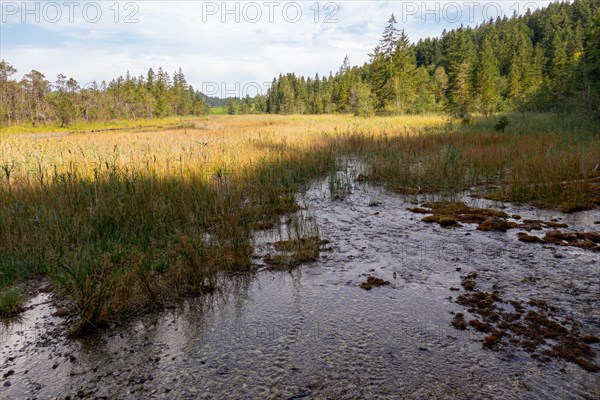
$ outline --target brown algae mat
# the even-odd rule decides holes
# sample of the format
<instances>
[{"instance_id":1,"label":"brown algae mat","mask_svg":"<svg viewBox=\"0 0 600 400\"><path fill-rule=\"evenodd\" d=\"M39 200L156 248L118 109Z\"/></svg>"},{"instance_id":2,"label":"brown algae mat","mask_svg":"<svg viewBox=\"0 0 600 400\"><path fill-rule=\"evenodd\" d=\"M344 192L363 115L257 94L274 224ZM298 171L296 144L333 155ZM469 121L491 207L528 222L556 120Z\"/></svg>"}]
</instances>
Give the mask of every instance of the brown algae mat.
<instances>
[{"instance_id":1,"label":"brown algae mat","mask_svg":"<svg viewBox=\"0 0 600 400\"><path fill-rule=\"evenodd\" d=\"M380 287L390 285L390 282L380 278L373 276L368 276L366 281L361 283L359 287L368 291L374 288L375 287Z\"/></svg>"},{"instance_id":2,"label":"brown algae mat","mask_svg":"<svg viewBox=\"0 0 600 400\"><path fill-rule=\"evenodd\" d=\"M531 243L554 244L560 246L569 246L592 250L596 251L600 251L600 233L596 232L565 232L558 230L553 230L547 232L543 238L522 232L518 233L519 241Z\"/></svg>"},{"instance_id":3,"label":"brown algae mat","mask_svg":"<svg viewBox=\"0 0 600 400\"><path fill-rule=\"evenodd\" d=\"M532 358L548 363L552 358L559 358L577 365L590 372L600 372L600 366L594 363L595 354L589 344L600 343L600 338L581 332L578 322L569 317L560 319L557 314L557 310L544 301L531 299L526 303L521 301L504 299L499 291L485 292L476 289L477 272L473 272L463 277L462 284L465 292L457 297L456 303L466 307L468 312L474 317L467 321L465 313L456 313L450 324L460 330L472 329L487 335L482 338L482 348L497 351L519 348L530 354Z\"/></svg>"},{"instance_id":4,"label":"brown algae mat","mask_svg":"<svg viewBox=\"0 0 600 400\"><path fill-rule=\"evenodd\" d=\"M407 208L411 212L423 214L432 214L422 218L423 222L439 224L443 228L461 227L465 224L477 224L477 229L483 231L496 231L505 232L512 229L520 229L528 232L548 230L543 238L523 232L517 234L519 241L530 243L553 244L561 246L570 246L597 251L600 251L600 232L567 232L559 230L559 228L568 228L567 224L561 223L557 220L545 221L534 219L524 219L516 214L510 215L503 211L486 208L473 208L462 202L435 202L433 203L426 203L419 207Z\"/></svg>"}]
</instances>

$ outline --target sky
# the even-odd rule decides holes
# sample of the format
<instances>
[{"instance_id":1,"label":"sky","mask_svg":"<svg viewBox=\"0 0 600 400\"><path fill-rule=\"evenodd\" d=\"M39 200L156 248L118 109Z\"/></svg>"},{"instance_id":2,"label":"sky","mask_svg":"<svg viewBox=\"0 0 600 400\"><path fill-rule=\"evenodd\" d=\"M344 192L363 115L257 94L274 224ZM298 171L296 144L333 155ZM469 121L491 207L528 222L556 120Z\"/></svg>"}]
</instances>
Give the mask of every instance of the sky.
<instances>
[{"instance_id":1,"label":"sky","mask_svg":"<svg viewBox=\"0 0 600 400\"><path fill-rule=\"evenodd\" d=\"M2 1L0 5L0 57L18 69L17 78L34 69L44 73L49 81L55 81L58 73L75 78L82 87L96 81L110 80L129 71L132 76L145 75L151 66L155 71L160 67L171 73L181 67L189 83L206 94L221 97L253 95L266 92L269 83L280 73L293 72L300 75L328 74L337 71L347 54L352 65L361 65L369 60L369 54L377 44L391 14L395 14L399 29L404 29L413 43L424 37L439 36L444 29L453 29L465 25L475 26L484 20L547 6L549 1L320 1L114 1Z\"/></svg>"}]
</instances>

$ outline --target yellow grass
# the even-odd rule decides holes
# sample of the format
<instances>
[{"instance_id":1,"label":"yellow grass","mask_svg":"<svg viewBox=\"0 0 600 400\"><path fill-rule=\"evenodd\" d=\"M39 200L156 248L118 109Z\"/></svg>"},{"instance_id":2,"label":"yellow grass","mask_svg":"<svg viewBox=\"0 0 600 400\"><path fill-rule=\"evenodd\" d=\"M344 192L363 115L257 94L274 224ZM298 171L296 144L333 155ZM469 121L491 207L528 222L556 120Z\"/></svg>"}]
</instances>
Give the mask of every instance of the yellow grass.
<instances>
[{"instance_id":1,"label":"yellow grass","mask_svg":"<svg viewBox=\"0 0 600 400\"><path fill-rule=\"evenodd\" d=\"M369 118L346 116L211 116L189 120L173 129L63 134L0 134L0 288L38 273L48 274L55 280L59 293L74 298L75 310L81 318L80 330L125 313L140 312L180 300L182 296L217 290L221 274L251 271L251 230L277 221L280 214L295 210L294 195L315 178L334 175L337 161L348 155L357 156L369 166L368 179L400 193L437 192L450 194L471 187L491 189L496 197L567 209L595 207L599 191L590 180L600 175L595 166L600 160L600 136L597 126L575 118L546 115L513 116L505 134L493 130L497 118L478 119L469 127L452 122L442 115Z\"/></svg>"},{"instance_id":2,"label":"yellow grass","mask_svg":"<svg viewBox=\"0 0 600 400\"><path fill-rule=\"evenodd\" d=\"M76 121L65 127L59 124L45 124L33 126L31 124L17 125L0 127L0 134L41 133L65 133L89 131L115 130L118 129L156 129L173 126L184 125L193 120L198 120L198 118L190 117L178 117L171 117L148 119L126 120L115 120L88 122L82 121Z\"/></svg>"},{"instance_id":3,"label":"yellow grass","mask_svg":"<svg viewBox=\"0 0 600 400\"><path fill-rule=\"evenodd\" d=\"M87 172L87 177L93 177L93 170L106 162L126 168L147 169L163 176L178 176L198 173L206 168L210 171L216 165L237 169L279 156L278 148L289 147L309 149L327 142L333 137L367 133L371 136L417 134L433 126L443 126L446 120L442 116L363 119L346 116L213 116L196 120L195 128L144 132L117 131L49 136L26 135L26 137L14 135L2 137L2 162L15 162L15 175L19 174L21 178L31 177L31 171L42 172L47 176L71 170L73 164Z\"/></svg>"}]
</instances>

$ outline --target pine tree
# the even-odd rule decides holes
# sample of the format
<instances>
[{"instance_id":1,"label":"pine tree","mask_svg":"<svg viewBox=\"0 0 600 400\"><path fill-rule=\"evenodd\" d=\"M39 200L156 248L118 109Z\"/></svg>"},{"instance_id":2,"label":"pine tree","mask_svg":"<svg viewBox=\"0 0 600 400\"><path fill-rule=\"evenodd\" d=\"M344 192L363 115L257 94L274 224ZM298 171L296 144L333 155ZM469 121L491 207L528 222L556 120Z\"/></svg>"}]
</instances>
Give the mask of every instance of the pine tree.
<instances>
[{"instance_id":1,"label":"pine tree","mask_svg":"<svg viewBox=\"0 0 600 400\"><path fill-rule=\"evenodd\" d=\"M164 117L170 115L173 111L171 107L168 90L170 86L170 79L168 73L161 68L159 68L157 75L153 93L156 103L155 114L160 117Z\"/></svg>"},{"instance_id":2,"label":"pine tree","mask_svg":"<svg viewBox=\"0 0 600 400\"><path fill-rule=\"evenodd\" d=\"M436 111L437 106L436 95L436 85L429 73L426 67L422 66L415 71L414 78L414 86L417 94L414 101L412 103L409 111L412 113L424 113Z\"/></svg>"},{"instance_id":3,"label":"pine tree","mask_svg":"<svg viewBox=\"0 0 600 400\"><path fill-rule=\"evenodd\" d=\"M371 78L376 98L376 107L381 111L393 111L399 113L408 109L412 100L414 93L413 78L416 67L416 60L407 35L404 30L400 31L395 28L396 20L392 14L379 45L374 49L371 55Z\"/></svg>"},{"instance_id":4,"label":"pine tree","mask_svg":"<svg viewBox=\"0 0 600 400\"><path fill-rule=\"evenodd\" d=\"M577 0L573 2L552 3L546 8L520 16L504 17L488 21L474 29L462 27L451 31L444 31L440 38L424 39L415 44L410 43L405 32L399 29L394 15L389 19L378 45L372 52L370 62L353 68L347 55L336 75L309 78L288 74L276 77L266 96L230 100L235 112L312 113L350 112L367 115L372 107L379 113L414 113L445 109L455 115L466 115L475 109L488 114L498 109L535 110L565 109L588 112L600 118L600 0ZM79 88L77 82L62 75L52 88L42 73L33 70L18 80L12 77L17 71L2 59L0 63L0 124L43 123L51 122L65 125L76 119L96 121L118 118L162 117L171 115L204 114L210 111L203 97L188 84L181 69L174 72L172 81L161 67L157 74L150 68L145 76L133 77L128 73L97 85Z\"/></svg>"},{"instance_id":5,"label":"pine tree","mask_svg":"<svg viewBox=\"0 0 600 400\"><path fill-rule=\"evenodd\" d=\"M410 107L411 103L416 95L414 81L415 77L416 63L415 57L408 38L408 37L403 29L399 35L394 53L392 59L392 85L395 96L396 104L396 113L406 112Z\"/></svg>"},{"instance_id":6,"label":"pine tree","mask_svg":"<svg viewBox=\"0 0 600 400\"><path fill-rule=\"evenodd\" d=\"M552 46L551 75L552 81L552 93L555 99L558 100L562 99L565 95L567 91L567 80L568 74L567 70L568 62L565 43L557 34L551 44Z\"/></svg>"},{"instance_id":7,"label":"pine tree","mask_svg":"<svg viewBox=\"0 0 600 400\"><path fill-rule=\"evenodd\" d=\"M352 83L351 69L349 57L346 55L338 73L335 78L334 86L333 99L337 106L338 112L348 112L351 107L350 102Z\"/></svg>"},{"instance_id":8,"label":"pine tree","mask_svg":"<svg viewBox=\"0 0 600 400\"><path fill-rule=\"evenodd\" d=\"M400 33L396 26L397 22L395 18L394 14L392 14L384 31L382 37L379 47L384 57L388 59L391 58L396 50L398 40L400 39Z\"/></svg>"},{"instance_id":9,"label":"pine tree","mask_svg":"<svg viewBox=\"0 0 600 400\"><path fill-rule=\"evenodd\" d=\"M522 99L517 105L517 109L523 111L534 110L543 107L544 100L543 99L542 93L544 86L544 79L543 70L545 63L545 57L541 45L537 45L535 49L532 62L527 67L523 80L523 87L524 89Z\"/></svg>"},{"instance_id":10,"label":"pine tree","mask_svg":"<svg viewBox=\"0 0 600 400\"><path fill-rule=\"evenodd\" d=\"M583 76L585 84L584 89L586 104L589 113L600 120L600 8L596 13L595 17L591 20L584 36L583 49Z\"/></svg>"},{"instance_id":11,"label":"pine tree","mask_svg":"<svg viewBox=\"0 0 600 400\"><path fill-rule=\"evenodd\" d=\"M501 100L500 91L500 74L497 60L492 47L490 40L486 37L483 42L477 73L477 87L481 110L488 116L496 110Z\"/></svg>"},{"instance_id":12,"label":"pine tree","mask_svg":"<svg viewBox=\"0 0 600 400\"><path fill-rule=\"evenodd\" d=\"M449 84L448 89L449 106L451 113L459 116L464 117L471 112L473 61L474 50L472 41L467 30L462 28L447 35L448 50L447 51Z\"/></svg>"},{"instance_id":13,"label":"pine tree","mask_svg":"<svg viewBox=\"0 0 600 400\"><path fill-rule=\"evenodd\" d=\"M435 93L436 103L439 109L444 107L446 103L446 96L445 94L448 87L449 79L443 66L438 66L435 70L434 75L435 89L436 87Z\"/></svg>"},{"instance_id":14,"label":"pine tree","mask_svg":"<svg viewBox=\"0 0 600 400\"><path fill-rule=\"evenodd\" d=\"M236 102L237 101L233 98L228 98L226 103L226 107L228 115L234 115L238 113L238 108Z\"/></svg>"},{"instance_id":15,"label":"pine tree","mask_svg":"<svg viewBox=\"0 0 600 400\"><path fill-rule=\"evenodd\" d=\"M279 87L279 94L280 114L293 114L296 109L295 98L295 94L293 88L292 82L290 80L292 75L286 75L281 79Z\"/></svg>"},{"instance_id":16,"label":"pine tree","mask_svg":"<svg viewBox=\"0 0 600 400\"><path fill-rule=\"evenodd\" d=\"M391 72L387 61L384 54L379 46L373 50L371 55L370 72L370 80L373 86L373 90L376 98L376 108L381 111L385 109L387 104L390 100L391 95L389 92L389 83L391 79Z\"/></svg>"},{"instance_id":17,"label":"pine tree","mask_svg":"<svg viewBox=\"0 0 600 400\"><path fill-rule=\"evenodd\" d=\"M279 113L279 105L278 96L279 88L278 90L279 81L275 78L274 78L270 87L267 94L267 112L271 114L275 114Z\"/></svg>"},{"instance_id":18,"label":"pine tree","mask_svg":"<svg viewBox=\"0 0 600 400\"><path fill-rule=\"evenodd\" d=\"M450 97L452 101L453 111L463 118L467 116L471 111L471 92L472 88L471 83L471 64L465 61L455 66L454 75L451 88L451 95Z\"/></svg>"},{"instance_id":19,"label":"pine tree","mask_svg":"<svg viewBox=\"0 0 600 400\"><path fill-rule=\"evenodd\" d=\"M154 93L155 74L152 68L148 69L146 84L147 85L147 89L150 93Z\"/></svg>"},{"instance_id":20,"label":"pine tree","mask_svg":"<svg viewBox=\"0 0 600 400\"><path fill-rule=\"evenodd\" d=\"M16 97L19 87L10 79L17 71L14 67L2 59L0 62L0 127L6 121L7 126L10 126L14 120L17 112L16 107Z\"/></svg>"},{"instance_id":21,"label":"pine tree","mask_svg":"<svg viewBox=\"0 0 600 400\"><path fill-rule=\"evenodd\" d=\"M320 79L318 73L316 73L314 81L314 90L313 88L314 97L313 112L316 114L322 114L324 111L323 101L322 84Z\"/></svg>"},{"instance_id":22,"label":"pine tree","mask_svg":"<svg viewBox=\"0 0 600 400\"><path fill-rule=\"evenodd\" d=\"M45 96L48 92L49 88L49 83L41 72L33 70L24 76L21 85L24 89L27 107L27 113L33 126L35 126L46 121L47 116L46 114L47 104L44 100Z\"/></svg>"},{"instance_id":23,"label":"pine tree","mask_svg":"<svg viewBox=\"0 0 600 400\"><path fill-rule=\"evenodd\" d=\"M358 82L354 84L351 90L350 103L353 114L357 116L368 116L372 115L374 111L373 102L373 97L370 86L369 84L362 82Z\"/></svg>"}]
</instances>

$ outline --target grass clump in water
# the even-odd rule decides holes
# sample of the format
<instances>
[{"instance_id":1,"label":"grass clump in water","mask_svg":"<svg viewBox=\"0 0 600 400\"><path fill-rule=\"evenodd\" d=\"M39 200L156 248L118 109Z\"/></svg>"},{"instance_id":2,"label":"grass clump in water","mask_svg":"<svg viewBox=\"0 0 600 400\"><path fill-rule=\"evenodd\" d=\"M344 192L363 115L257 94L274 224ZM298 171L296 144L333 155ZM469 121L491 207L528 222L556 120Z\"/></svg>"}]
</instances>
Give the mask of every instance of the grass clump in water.
<instances>
[{"instance_id":1,"label":"grass clump in water","mask_svg":"<svg viewBox=\"0 0 600 400\"><path fill-rule=\"evenodd\" d=\"M278 252L277 254L268 254L262 259L272 270L284 270L291 271L302 264L315 261L318 259L322 246L330 242L320 238L318 227L316 223L316 217L313 215L304 215L294 215L288 218L286 226L287 230L287 236L291 239L277 241L273 245L274 250Z\"/></svg>"},{"instance_id":2,"label":"grass clump in water","mask_svg":"<svg viewBox=\"0 0 600 400\"><path fill-rule=\"evenodd\" d=\"M312 262L317 260L320 253L321 245L327 243L327 241L323 241L318 237L310 237L297 240L289 240L276 242L273 247L281 253L273 255L269 254L263 258L265 262L271 270L292 270L304 263Z\"/></svg>"},{"instance_id":3,"label":"grass clump in water","mask_svg":"<svg viewBox=\"0 0 600 400\"><path fill-rule=\"evenodd\" d=\"M7 289L0 292L0 318L7 318L15 316L23 310L22 305L22 295L18 290L14 289Z\"/></svg>"}]
</instances>

